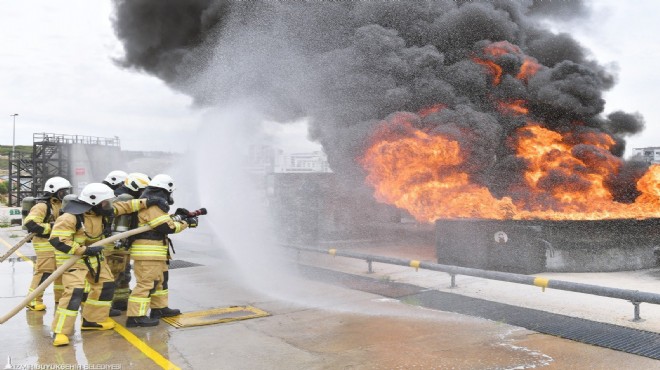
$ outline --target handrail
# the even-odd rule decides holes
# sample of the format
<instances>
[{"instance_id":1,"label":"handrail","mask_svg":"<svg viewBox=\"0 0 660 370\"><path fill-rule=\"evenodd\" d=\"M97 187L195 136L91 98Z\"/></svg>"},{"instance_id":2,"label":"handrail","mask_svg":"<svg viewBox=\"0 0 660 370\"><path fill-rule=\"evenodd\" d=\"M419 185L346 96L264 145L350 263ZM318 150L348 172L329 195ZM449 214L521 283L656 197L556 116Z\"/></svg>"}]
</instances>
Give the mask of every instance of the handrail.
<instances>
[{"instance_id":1,"label":"handrail","mask_svg":"<svg viewBox=\"0 0 660 370\"><path fill-rule=\"evenodd\" d=\"M45 133L33 133L33 143L45 143L68 144L90 144L112 146L120 146L120 141L118 137L111 138L80 135Z\"/></svg>"},{"instance_id":2,"label":"handrail","mask_svg":"<svg viewBox=\"0 0 660 370\"><path fill-rule=\"evenodd\" d=\"M660 304L660 294L655 293L593 285L559 280L554 280L528 275L448 265L412 260L366 254L348 251L340 251L336 249L322 249L290 245L282 245L288 248L304 251L365 260L369 263L376 262L424 269L449 273L452 278L452 287L455 287L455 275L464 275L541 287L542 289L549 288L626 300L631 302L634 307L634 316L633 321L640 321L639 303L645 303Z\"/></svg>"}]
</instances>

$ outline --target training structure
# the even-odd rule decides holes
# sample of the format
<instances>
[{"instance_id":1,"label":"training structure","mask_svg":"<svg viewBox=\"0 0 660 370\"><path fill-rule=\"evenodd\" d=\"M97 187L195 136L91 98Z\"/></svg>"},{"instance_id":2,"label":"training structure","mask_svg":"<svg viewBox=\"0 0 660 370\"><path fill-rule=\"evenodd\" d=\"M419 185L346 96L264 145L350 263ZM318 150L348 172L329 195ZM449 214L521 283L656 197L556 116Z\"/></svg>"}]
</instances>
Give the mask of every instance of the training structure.
<instances>
[{"instance_id":1,"label":"training structure","mask_svg":"<svg viewBox=\"0 0 660 370\"><path fill-rule=\"evenodd\" d=\"M9 188L8 201L10 206L20 206L23 197L38 196L48 178L56 176L61 176L69 179L73 186L73 191L77 192L88 183L102 178L117 165L115 161L120 157L120 143L119 138L107 138L76 135L71 135L44 133L34 133L33 138L33 154L16 153L10 156L9 165Z\"/></svg>"}]
</instances>

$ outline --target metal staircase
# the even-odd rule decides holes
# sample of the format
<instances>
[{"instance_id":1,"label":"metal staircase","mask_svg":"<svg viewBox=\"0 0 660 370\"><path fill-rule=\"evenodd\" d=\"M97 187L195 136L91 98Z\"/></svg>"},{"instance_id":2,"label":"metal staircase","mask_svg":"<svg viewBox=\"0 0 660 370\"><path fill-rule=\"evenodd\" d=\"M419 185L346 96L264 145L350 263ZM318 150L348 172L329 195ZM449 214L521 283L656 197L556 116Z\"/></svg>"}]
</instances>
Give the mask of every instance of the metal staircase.
<instances>
[{"instance_id":1,"label":"metal staircase","mask_svg":"<svg viewBox=\"0 0 660 370\"><path fill-rule=\"evenodd\" d=\"M60 176L70 179L72 175L70 163L71 149L72 144L120 146L119 138L107 138L73 135L69 135L46 133L33 133L33 149L32 154L17 153L9 158L9 183L8 202L9 206L20 206L22 199L29 196L35 196L40 195L46 181L51 177Z\"/></svg>"}]
</instances>

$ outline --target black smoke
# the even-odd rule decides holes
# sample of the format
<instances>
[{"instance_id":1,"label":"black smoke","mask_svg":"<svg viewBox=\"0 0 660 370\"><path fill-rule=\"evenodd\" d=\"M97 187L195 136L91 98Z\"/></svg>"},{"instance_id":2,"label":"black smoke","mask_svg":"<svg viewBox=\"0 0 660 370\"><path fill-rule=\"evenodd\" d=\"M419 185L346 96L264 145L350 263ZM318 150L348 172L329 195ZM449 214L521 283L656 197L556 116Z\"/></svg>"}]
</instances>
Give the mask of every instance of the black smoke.
<instances>
[{"instance_id":1,"label":"black smoke","mask_svg":"<svg viewBox=\"0 0 660 370\"><path fill-rule=\"evenodd\" d=\"M611 153L621 156L625 147L624 137L643 129L643 118L637 114L618 112L602 117L605 104L602 94L614 85L615 77L603 66L588 58L588 52L567 33L556 34L543 27L540 18L565 19L589 16L589 7L582 1L313 1L266 1L262 2L207 0L114 0L116 11L114 22L115 30L125 49L125 56L117 63L158 76L172 87L193 97L196 103L203 106L225 104L236 101L249 102L265 115L278 120L309 117L310 137L322 144L334 171L347 179L361 183L365 176L356 161L380 121L398 111L415 112L439 103L447 107L440 112L416 121L423 128L450 135L471 151L467 165L476 181L488 186L498 195L506 188L512 189L524 164L514 158L507 140L527 119L501 113L493 101L525 99L531 118L551 129L563 132L586 129L611 134L616 142ZM507 42L520 50L494 57L484 55L484 48L494 42ZM535 59L542 67L537 73L525 80L515 77L527 57ZM504 68L501 81L495 85L492 74L474 58L488 58ZM638 171L625 171L626 177L637 176Z\"/></svg>"}]
</instances>

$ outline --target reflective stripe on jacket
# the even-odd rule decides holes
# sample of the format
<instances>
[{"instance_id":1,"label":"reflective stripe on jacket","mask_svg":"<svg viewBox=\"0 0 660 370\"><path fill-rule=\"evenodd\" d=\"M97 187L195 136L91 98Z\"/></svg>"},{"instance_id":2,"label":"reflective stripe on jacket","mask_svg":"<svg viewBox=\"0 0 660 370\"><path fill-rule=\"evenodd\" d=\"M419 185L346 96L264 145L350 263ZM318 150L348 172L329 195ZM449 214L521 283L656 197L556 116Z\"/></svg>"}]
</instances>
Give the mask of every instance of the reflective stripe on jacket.
<instances>
[{"instance_id":1,"label":"reflective stripe on jacket","mask_svg":"<svg viewBox=\"0 0 660 370\"><path fill-rule=\"evenodd\" d=\"M48 207L46 203L41 202L34 205L25 219L23 225L25 225L32 221L37 225L43 228L42 236L34 236L32 240L32 244L36 254L43 257L50 257L54 256L54 249L47 239L51 231L51 227L50 223L55 221L60 212L62 204L60 200L54 197L49 199L51 211L47 219L45 219L48 212Z\"/></svg>"},{"instance_id":2,"label":"reflective stripe on jacket","mask_svg":"<svg viewBox=\"0 0 660 370\"><path fill-rule=\"evenodd\" d=\"M168 260L168 252L167 235L180 232L186 229L188 226L186 222L173 221L170 215L159 208L157 205L138 211L138 227L149 225L153 229L146 233L138 234L135 241L132 243L130 251L132 260ZM148 234L157 237L146 239L143 237Z\"/></svg>"},{"instance_id":3,"label":"reflective stripe on jacket","mask_svg":"<svg viewBox=\"0 0 660 370\"><path fill-rule=\"evenodd\" d=\"M50 238L50 242L55 248L55 255L57 264L60 265L64 263L74 255L78 256L83 255L86 247L104 238L103 231L103 217L91 211L83 213L83 223L81 227L77 229L77 220L76 215L65 213L56 219ZM134 212L146 206L146 200L132 200L124 202L115 202L113 206L115 214L118 215ZM96 268L97 264L97 258L88 258L92 268ZM76 263L86 267L85 261L81 259Z\"/></svg>"}]
</instances>

